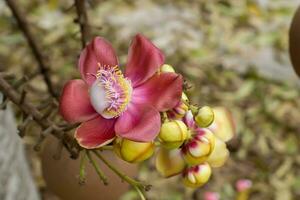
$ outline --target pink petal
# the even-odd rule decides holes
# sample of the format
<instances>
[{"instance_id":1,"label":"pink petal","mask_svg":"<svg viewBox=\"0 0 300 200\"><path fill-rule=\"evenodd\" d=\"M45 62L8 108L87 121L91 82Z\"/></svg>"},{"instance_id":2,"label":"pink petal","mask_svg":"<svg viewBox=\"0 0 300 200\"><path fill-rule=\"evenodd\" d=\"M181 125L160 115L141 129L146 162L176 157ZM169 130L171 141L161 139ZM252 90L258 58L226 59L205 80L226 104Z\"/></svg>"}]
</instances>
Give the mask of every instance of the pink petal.
<instances>
[{"instance_id":1,"label":"pink petal","mask_svg":"<svg viewBox=\"0 0 300 200\"><path fill-rule=\"evenodd\" d=\"M175 107L179 102L181 98L182 90L182 78L180 75L173 73L161 73L163 74L158 74L154 76L149 80L143 84L133 90L132 98L132 102L145 103L149 104L153 106L159 111L166 111Z\"/></svg>"},{"instance_id":2,"label":"pink petal","mask_svg":"<svg viewBox=\"0 0 300 200\"><path fill-rule=\"evenodd\" d=\"M105 119L100 116L96 118L89 121L83 122L77 129L74 136L78 142L80 146L81 146L88 149L98 148L105 145L109 143L114 139L115 135L114 128L115 120L109 120Z\"/></svg>"},{"instance_id":3,"label":"pink petal","mask_svg":"<svg viewBox=\"0 0 300 200\"><path fill-rule=\"evenodd\" d=\"M194 130L198 128L198 127L195 122L194 119L194 118L193 114L191 110L189 110L185 115L183 118L183 122L187 125L187 127Z\"/></svg>"},{"instance_id":4,"label":"pink petal","mask_svg":"<svg viewBox=\"0 0 300 200\"><path fill-rule=\"evenodd\" d=\"M60 105L59 107L60 113L66 121L73 123L77 122L81 122L92 119L98 115L92 106L90 102L90 100L88 92L88 86L84 81L80 79L75 79L77 80L71 80L67 82L64 86L60 100Z\"/></svg>"},{"instance_id":5,"label":"pink petal","mask_svg":"<svg viewBox=\"0 0 300 200\"><path fill-rule=\"evenodd\" d=\"M158 135L160 128L161 123L160 119L160 115L158 111L153 107L148 105L134 104L130 104L127 109L118 119L115 125L115 133L121 137L126 138L130 140L141 142L147 142L151 141Z\"/></svg>"},{"instance_id":6,"label":"pink petal","mask_svg":"<svg viewBox=\"0 0 300 200\"><path fill-rule=\"evenodd\" d=\"M95 80L95 76L99 68L99 64L108 66L113 66L111 67L118 65L118 61L114 50L110 43L104 39L100 37L95 37L84 49L81 53L80 56L78 66L83 80L85 80L90 86Z\"/></svg>"},{"instance_id":7,"label":"pink petal","mask_svg":"<svg viewBox=\"0 0 300 200\"><path fill-rule=\"evenodd\" d=\"M153 44L145 37L140 34L138 34L134 39L129 49L128 58L125 75L131 79L133 86L136 86L141 84L147 80L151 77L157 72L159 68L164 62L164 56L162 52Z\"/></svg>"}]
</instances>

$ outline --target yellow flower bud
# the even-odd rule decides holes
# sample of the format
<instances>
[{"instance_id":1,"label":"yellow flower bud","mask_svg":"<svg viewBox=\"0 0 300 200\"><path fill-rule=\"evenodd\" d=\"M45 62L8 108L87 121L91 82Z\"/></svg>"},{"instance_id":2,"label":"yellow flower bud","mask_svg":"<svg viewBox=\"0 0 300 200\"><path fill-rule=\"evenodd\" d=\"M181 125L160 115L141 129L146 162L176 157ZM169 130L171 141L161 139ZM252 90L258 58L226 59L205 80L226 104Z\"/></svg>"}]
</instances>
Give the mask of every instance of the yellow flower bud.
<instances>
[{"instance_id":1,"label":"yellow flower bud","mask_svg":"<svg viewBox=\"0 0 300 200\"><path fill-rule=\"evenodd\" d=\"M208 129L200 129L197 134L183 146L182 151L183 157L187 164L192 165L197 165L202 163L206 161L212 152L214 148L215 144L215 137L213 133Z\"/></svg>"},{"instance_id":2,"label":"yellow flower bud","mask_svg":"<svg viewBox=\"0 0 300 200\"><path fill-rule=\"evenodd\" d=\"M149 158L153 155L155 146L153 142L137 142L126 139L117 138L115 141L114 146L114 152L122 159L126 161L131 163L135 163L143 161Z\"/></svg>"},{"instance_id":3,"label":"yellow flower bud","mask_svg":"<svg viewBox=\"0 0 300 200\"><path fill-rule=\"evenodd\" d=\"M181 155L181 153L179 149L168 150L164 148L160 148L160 149L158 152L156 159L156 168L159 173L163 176L166 177L170 177L176 175L180 173L184 170L185 166L185 163Z\"/></svg>"},{"instance_id":4,"label":"yellow flower bud","mask_svg":"<svg viewBox=\"0 0 300 200\"><path fill-rule=\"evenodd\" d=\"M203 127L208 127L214 120L214 113L212 109L213 108L207 107L209 106L205 106L201 108L198 111L197 116L196 114L195 120L198 126Z\"/></svg>"},{"instance_id":5,"label":"yellow flower bud","mask_svg":"<svg viewBox=\"0 0 300 200\"><path fill-rule=\"evenodd\" d=\"M183 173L183 182L185 186L195 188L200 187L206 183L209 179L212 173L211 168L208 163L204 163L202 164L187 168Z\"/></svg>"},{"instance_id":6,"label":"yellow flower bud","mask_svg":"<svg viewBox=\"0 0 300 200\"><path fill-rule=\"evenodd\" d=\"M187 111L188 111L188 107L185 102L183 102L181 101L176 107L171 110L167 112L169 118L172 119L179 119L183 118Z\"/></svg>"},{"instance_id":7,"label":"yellow flower bud","mask_svg":"<svg viewBox=\"0 0 300 200\"><path fill-rule=\"evenodd\" d=\"M175 72L174 68L170 65L166 64L165 64L161 66L161 72Z\"/></svg>"},{"instance_id":8,"label":"yellow flower bud","mask_svg":"<svg viewBox=\"0 0 300 200\"><path fill-rule=\"evenodd\" d=\"M178 120L171 120L173 121L168 121L162 124L161 129L159 135L159 139L162 145L167 148L170 149L179 148L188 137L188 132L187 127L182 121Z\"/></svg>"},{"instance_id":9,"label":"yellow flower bud","mask_svg":"<svg viewBox=\"0 0 300 200\"><path fill-rule=\"evenodd\" d=\"M213 108L213 109L215 116L214 122L208 127L209 129L213 131L216 136L225 142L229 141L235 134L235 125L230 111L223 107L215 107L217 108Z\"/></svg>"},{"instance_id":10,"label":"yellow flower bud","mask_svg":"<svg viewBox=\"0 0 300 200\"><path fill-rule=\"evenodd\" d=\"M216 137L215 140L215 146L211 154L208 158L207 162L209 163L211 167L220 167L224 165L228 158L230 153L226 147L226 145L223 141Z\"/></svg>"}]
</instances>

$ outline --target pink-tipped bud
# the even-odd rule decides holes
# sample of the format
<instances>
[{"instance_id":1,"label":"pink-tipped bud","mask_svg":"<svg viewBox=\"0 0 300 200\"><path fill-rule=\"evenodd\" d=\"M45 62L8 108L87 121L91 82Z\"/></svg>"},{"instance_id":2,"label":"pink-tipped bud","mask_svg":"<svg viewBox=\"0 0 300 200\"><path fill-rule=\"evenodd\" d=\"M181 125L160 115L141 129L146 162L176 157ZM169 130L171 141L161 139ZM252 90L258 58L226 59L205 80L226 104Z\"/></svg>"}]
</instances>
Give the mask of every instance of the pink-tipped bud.
<instances>
[{"instance_id":1,"label":"pink-tipped bud","mask_svg":"<svg viewBox=\"0 0 300 200\"><path fill-rule=\"evenodd\" d=\"M204 195L204 200L219 200L220 199L220 195L218 193L214 192L205 192Z\"/></svg>"},{"instance_id":2,"label":"pink-tipped bud","mask_svg":"<svg viewBox=\"0 0 300 200\"><path fill-rule=\"evenodd\" d=\"M141 162L149 158L153 155L155 146L153 142L137 142L126 139L117 138L114 143L114 152L122 159L128 162L133 163Z\"/></svg>"},{"instance_id":3,"label":"pink-tipped bud","mask_svg":"<svg viewBox=\"0 0 300 200\"><path fill-rule=\"evenodd\" d=\"M213 131L214 134L219 138L225 142L229 141L235 134L235 126L231 112L229 112L226 108L222 107L215 107L217 108L213 108L214 114L214 121L208 128Z\"/></svg>"},{"instance_id":4,"label":"pink-tipped bud","mask_svg":"<svg viewBox=\"0 0 300 200\"><path fill-rule=\"evenodd\" d=\"M185 163L182 157L179 149L168 150L164 148L160 148L160 151L159 149L156 159L156 163L155 161L157 171L164 177L170 177L179 174L183 171L185 167Z\"/></svg>"},{"instance_id":5,"label":"pink-tipped bud","mask_svg":"<svg viewBox=\"0 0 300 200\"><path fill-rule=\"evenodd\" d=\"M211 175L212 172L210 167L209 164L205 163L199 165L187 168L185 170L183 173L183 182L185 186L195 188L200 187L206 183L209 179Z\"/></svg>"},{"instance_id":6,"label":"pink-tipped bud","mask_svg":"<svg viewBox=\"0 0 300 200\"><path fill-rule=\"evenodd\" d=\"M200 129L196 135L194 135L192 139L191 139L183 146L182 151L183 157L187 164L192 165L197 165L202 163L206 161L212 152L214 148L215 144L215 137L212 132L208 129Z\"/></svg>"},{"instance_id":7,"label":"pink-tipped bud","mask_svg":"<svg viewBox=\"0 0 300 200\"><path fill-rule=\"evenodd\" d=\"M174 149L180 147L183 143L188 137L188 132L187 127L182 121L178 120L171 120L173 121L168 121L163 123L159 134L159 140L162 145L166 148L170 149Z\"/></svg>"},{"instance_id":8,"label":"pink-tipped bud","mask_svg":"<svg viewBox=\"0 0 300 200\"><path fill-rule=\"evenodd\" d=\"M248 179L241 179L236 182L236 187L237 191L242 192L248 190L252 187L252 181Z\"/></svg>"},{"instance_id":9,"label":"pink-tipped bud","mask_svg":"<svg viewBox=\"0 0 300 200\"><path fill-rule=\"evenodd\" d=\"M176 107L171 110L167 112L169 118L172 119L179 119L183 118L188 110L188 107L186 103L182 101L180 101L177 105Z\"/></svg>"},{"instance_id":10,"label":"pink-tipped bud","mask_svg":"<svg viewBox=\"0 0 300 200\"><path fill-rule=\"evenodd\" d=\"M220 167L224 165L228 158L230 153L229 152L226 146L225 142L216 137L215 136L215 145L213 150L211 154L208 158L207 161L210 165L212 167L216 167L214 168Z\"/></svg>"}]
</instances>

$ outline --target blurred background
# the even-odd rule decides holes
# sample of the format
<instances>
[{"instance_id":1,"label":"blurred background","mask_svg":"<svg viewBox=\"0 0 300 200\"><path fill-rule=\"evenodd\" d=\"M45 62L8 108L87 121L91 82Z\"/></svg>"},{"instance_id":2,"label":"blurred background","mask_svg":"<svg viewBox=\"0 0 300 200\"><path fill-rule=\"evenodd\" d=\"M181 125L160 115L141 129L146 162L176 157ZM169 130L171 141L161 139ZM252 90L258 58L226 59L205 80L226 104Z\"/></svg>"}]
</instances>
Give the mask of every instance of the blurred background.
<instances>
[{"instance_id":1,"label":"blurred background","mask_svg":"<svg viewBox=\"0 0 300 200\"><path fill-rule=\"evenodd\" d=\"M240 179L250 179L253 184L249 199L258 200L293 200L300 199L300 99L299 80L292 69L288 52L288 33L293 15L300 4L300 0L141 0L137 1L125 0L91 0L86 3L92 34L104 37L112 43L118 54L121 63L125 63L131 38L137 33L142 33L152 40L166 54L166 62L171 65L186 78L191 87L188 94L192 101L201 106L223 106L232 111L237 129L237 135L228 144L231 155L225 166L214 171L212 179L203 187L195 191L184 188L177 178L163 179L155 171L151 160L140 167L138 177L154 185L147 195L149 199L175 200L188 199L203 199L203 194L208 191L219 193L222 200L236 199L235 182ZM58 91L62 88L63 84L69 79L79 77L76 66L81 47L79 25L74 21L76 13L72 0L18 0L18 6L26 16L32 31L51 67L51 77ZM0 70L12 73L20 78L34 69L37 65L24 38L4 1L0 1ZM39 152L32 151L36 140L34 131L22 139L26 146L26 154L34 180L43 199L48 200L58 199L48 190L42 176ZM32 82L30 97L33 102L38 102L46 88L40 76ZM124 200L137 198L132 190L123 195Z\"/></svg>"}]
</instances>

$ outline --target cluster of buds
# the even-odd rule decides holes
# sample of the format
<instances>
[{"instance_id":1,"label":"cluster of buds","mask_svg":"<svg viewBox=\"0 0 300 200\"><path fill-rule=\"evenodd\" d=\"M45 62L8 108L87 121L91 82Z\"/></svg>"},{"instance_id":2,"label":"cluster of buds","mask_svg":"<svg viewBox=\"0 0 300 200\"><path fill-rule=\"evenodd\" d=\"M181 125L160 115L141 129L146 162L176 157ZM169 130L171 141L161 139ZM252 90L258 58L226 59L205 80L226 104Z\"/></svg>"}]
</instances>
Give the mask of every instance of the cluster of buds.
<instances>
[{"instance_id":1,"label":"cluster of buds","mask_svg":"<svg viewBox=\"0 0 300 200\"><path fill-rule=\"evenodd\" d=\"M211 108L207 106L200 108L190 104L187 96L183 91L181 101L173 109L162 113L162 123L159 134L156 141L148 142L137 142L122 138L119 138L114 141L114 152L122 159L131 163L135 163L143 161L149 158L154 154L156 146L159 146L156 157L155 163L157 171L164 177L171 177L177 175L181 175L183 184L189 187L195 188L200 187L206 183L210 179L212 172L212 168L222 167L230 155L225 142L229 141L235 133L233 121L229 111L222 107ZM171 72L175 72L171 65L162 65L160 73Z\"/></svg>"},{"instance_id":2,"label":"cluster of buds","mask_svg":"<svg viewBox=\"0 0 300 200\"><path fill-rule=\"evenodd\" d=\"M200 187L208 181L212 173L212 168L222 167L230 155L225 142L231 139L234 134L234 128L230 114L225 108L220 107L212 109L206 106L199 109L195 116L192 111L187 110L183 118L181 119L168 119L162 124L162 128L159 136L161 145L161 147L157 154L156 161L156 168L161 175L165 177L169 177L181 174L184 185L194 188Z\"/></svg>"},{"instance_id":3,"label":"cluster of buds","mask_svg":"<svg viewBox=\"0 0 300 200\"><path fill-rule=\"evenodd\" d=\"M220 167L224 165L229 156L229 152L226 146L226 142L230 140L234 136L235 130L232 118L230 112L226 109L222 107L211 108L207 106L200 108L191 105L188 98L185 93L182 93L182 98L180 103L173 109L167 112L164 116L159 137L160 147L156 157L156 169L163 177L169 177L181 174L182 178L183 184L189 187L195 188L200 187L206 183L210 179L212 172L212 168ZM162 67L162 71L170 71L174 72L174 69L169 65Z\"/></svg>"}]
</instances>

